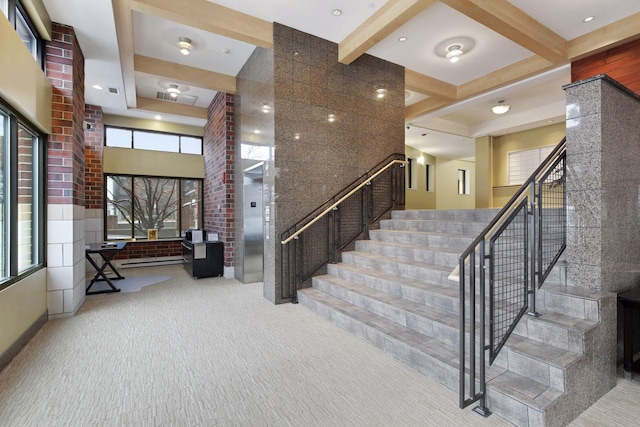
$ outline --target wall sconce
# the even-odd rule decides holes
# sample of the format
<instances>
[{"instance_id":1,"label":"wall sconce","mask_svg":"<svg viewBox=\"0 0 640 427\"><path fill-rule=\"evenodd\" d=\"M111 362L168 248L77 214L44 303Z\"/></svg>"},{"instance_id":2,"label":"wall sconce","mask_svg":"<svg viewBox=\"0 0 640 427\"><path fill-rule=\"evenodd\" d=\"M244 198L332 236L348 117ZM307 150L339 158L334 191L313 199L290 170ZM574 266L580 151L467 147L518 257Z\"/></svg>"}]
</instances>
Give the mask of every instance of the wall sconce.
<instances>
[{"instance_id":1,"label":"wall sconce","mask_svg":"<svg viewBox=\"0 0 640 427\"><path fill-rule=\"evenodd\" d=\"M177 46L179 50L179 52L183 55L189 55L193 47L190 39L186 37L180 37Z\"/></svg>"},{"instance_id":2,"label":"wall sconce","mask_svg":"<svg viewBox=\"0 0 640 427\"><path fill-rule=\"evenodd\" d=\"M336 120L336 116L333 114L329 114L328 117L328 121L331 123L335 121Z\"/></svg>"}]
</instances>

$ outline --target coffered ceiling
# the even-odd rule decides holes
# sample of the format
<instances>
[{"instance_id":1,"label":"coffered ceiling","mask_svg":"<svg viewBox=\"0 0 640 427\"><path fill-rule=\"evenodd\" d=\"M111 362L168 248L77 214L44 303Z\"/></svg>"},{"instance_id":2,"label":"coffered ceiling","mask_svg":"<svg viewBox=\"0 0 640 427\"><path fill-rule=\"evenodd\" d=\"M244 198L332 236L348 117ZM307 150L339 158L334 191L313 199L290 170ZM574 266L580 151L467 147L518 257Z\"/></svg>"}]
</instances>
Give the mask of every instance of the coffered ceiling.
<instances>
[{"instance_id":1,"label":"coffered ceiling","mask_svg":"<svg viewBox=\"0 0 640 427\"><path fill-rule=\"evenodd\" d=\"M74 27L85 57L86 103L101 106L106 114L151 118L158 114L168 121L199 126L204 125L207 107L217 91L235 92L235 76L257 46L268 48L272 43L272 23L277 22L339 44L339 60L346 64L367 53L403 66L406 70L406 100L407 144L432 154L460 158L473 157L472 137L495 135L539 126L564 119L565 111L563 85L569 82L571 61L640 37L640 2L633 0L440 0L119 0L42 0L52 20ZM458 43L464 52L457 63L452 63L445 56L449 47ZM501 116L492 115L490 107L501 100L511 105L511 111ZM191 54L181 56L176 45L181 36L192 40ZM177 85L181 93L174 100L167 96L168 85Z\"/></svg>"}]
</instances>

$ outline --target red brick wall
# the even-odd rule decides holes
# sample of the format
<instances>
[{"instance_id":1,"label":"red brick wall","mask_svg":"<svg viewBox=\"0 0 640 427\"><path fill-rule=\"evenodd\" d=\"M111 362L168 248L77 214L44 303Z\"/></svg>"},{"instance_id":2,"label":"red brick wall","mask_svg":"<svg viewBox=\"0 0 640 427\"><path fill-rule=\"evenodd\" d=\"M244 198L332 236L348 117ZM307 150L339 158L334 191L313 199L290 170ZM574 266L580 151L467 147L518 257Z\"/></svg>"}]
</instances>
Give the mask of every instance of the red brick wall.
<instances>
[{"instance_id":1,"label":"red brick wall","mask_svg":"<svg viewBox=\"0 0 640 427\"><path fill-rule=\"evenodd\" d=\"M84 94L84 57L72 27L52 23L52 41L46 43L46 73L53 85L52 106L52 132L48 137L47 181L47 196L49 204L71 204L85 206L84 183L84 136L83 123L85 111Z\"/></svg>"},{"instance_id":2,"label":"red brick wall","mask_svg":"<svg viewBox=\"0 0 640 427\"><path fill-rule=\"evenodd\" d=\"M224 243L225 251L225 267L233 266L234 248L234 111L234 95L218 92L208 108L208 119L204 129L203 146L203 152L205 161L204 200L204 227L209 232L215 232L219 234L219 239Z\"/></svg>"},{"instance_id":3,"label":"red brick wall","mask_svg":"<svg viewBox=\"0 0 640 427\"><path fill-rule=\"evenodd\" d=\"M128 259L149 258L173 256L179 256L182 254L181 241L171 240L160 240L156 241L128 242L124 249L115 256L115 259Z\"/></svg>"},{"instance_id":4,"label":"red brick wall","mask_svg":"<svg viewBox=\"0 0 640 427\"><path fill-rule=\"evenodd\" d=\"M636 93L640 95L640 40L636 40L580 60L576 61L571 64L571 77L573 82L601 74L606 74Z\"/></svg>"},{"instance_id":5,"label":"red brick wall","mask_svg":"<svg viewBox=\"0 0 640 427\"><path fill-rule=\"evenodd\" d=\"M85 142L85 207L88 209L104 209L103 201L104 181L102 167L102 152L104 137L104 132L103 113L101 107L92 105L85 105L85 121L92 127L88 130L84 130Z\"/></svg>"}]
</instances>

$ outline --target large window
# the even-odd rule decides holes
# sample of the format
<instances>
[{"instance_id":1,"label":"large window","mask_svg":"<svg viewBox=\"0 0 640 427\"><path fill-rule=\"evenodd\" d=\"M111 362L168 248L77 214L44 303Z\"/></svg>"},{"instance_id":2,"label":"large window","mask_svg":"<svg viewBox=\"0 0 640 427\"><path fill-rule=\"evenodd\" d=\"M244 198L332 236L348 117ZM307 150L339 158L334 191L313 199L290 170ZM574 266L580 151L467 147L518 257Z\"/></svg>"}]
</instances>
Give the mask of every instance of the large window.
<instances>
[{"instance_id":1,"label":"large window","mask_svg":"<svg viewBox=\"0 0 640 427\"><path fill-rule=\"evenodd\" d=\"M28 15L20 0L0 0L0 9L10 22L29 51L37 62L43 67L44 61L44 43L31 19Z\"/></svg>"},{"instance_id":2,"label":"large window","mask_svg":"<svg viewBox=\"0 0 640 427\"><path fill-rule=\"evenodd\" d=\"M44 160L44 137L8 107L0 103L0 290L17 278L44 264L44 216L43 212L44 202Z\"/></svg>"},{"instance_id":3,"label":"large window","mask_svg":"<svg viewBox=\"0 0 640 427\"><path fill-rule=\"evenodd\" d=\"M202 227L202 179L184 179L140 176L106 175L106 221L106 236L107 240L139 238L146 239L150 230L157 230L158 238L175 238L180 237L185 229Z\"/></svg>"},{"instance_id":4,"label":"large window","mask_svg":"<svg viewBox=\"0 0 640 427\"><path fill-rule=\"evenodd\" d=\"M202 138L176 134L120 128L107 126L105 146L116 147L142 149L178 153L195 154L202 155Z\"/></svg>"}]
</instances>

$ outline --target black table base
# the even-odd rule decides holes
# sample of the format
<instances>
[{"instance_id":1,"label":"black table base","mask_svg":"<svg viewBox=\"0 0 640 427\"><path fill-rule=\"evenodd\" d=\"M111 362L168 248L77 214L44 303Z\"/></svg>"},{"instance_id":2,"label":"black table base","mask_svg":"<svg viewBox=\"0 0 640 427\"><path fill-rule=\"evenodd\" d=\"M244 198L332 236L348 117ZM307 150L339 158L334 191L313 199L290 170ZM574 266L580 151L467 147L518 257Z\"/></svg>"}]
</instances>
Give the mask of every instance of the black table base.
<instances>
[{"instance_id":1,"label":"black table base","mask_svg":"<svg viewBox=\"0 0 640 427\"><path fill-rule=\"evenodd\" d=\"M125 278L116 269L111 262L117 253L124 248L127 242L120 242L113 244L95 244L87 246L85 253L87 259L96 270L96 273L85 290L85 295L90 295L106 293L120 292L121 290L114 285L112 280L119 280ZM104 281L109 285L110 289L94 291L89 290L98 281ZM102 259L102 265L98 265L91 256L91 254L98 254ZM108 266L115 275L115 277L108 277L106 271Z\"/></svg>"}]
</instances>

